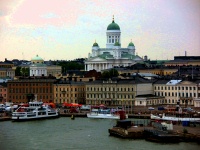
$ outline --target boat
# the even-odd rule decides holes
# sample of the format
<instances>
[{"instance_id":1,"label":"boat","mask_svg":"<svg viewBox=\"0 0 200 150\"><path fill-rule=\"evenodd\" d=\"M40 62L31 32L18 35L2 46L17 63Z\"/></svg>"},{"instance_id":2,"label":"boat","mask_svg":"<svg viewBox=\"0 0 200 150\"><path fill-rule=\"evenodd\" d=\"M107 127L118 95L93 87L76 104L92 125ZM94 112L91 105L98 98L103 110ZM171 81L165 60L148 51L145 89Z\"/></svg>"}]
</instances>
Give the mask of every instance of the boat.
<instances>
[{"instance_id":1,"label":"boat","mask_svg":"<svg viewBox=\"0 0 200 150\"><path fill-rule=\"evenodd\" d=\"M91 112L87 113L87 117L90 118L105 119L127 119L128 117L127 113L126 115L124 110L120 110L112 111L109 109L92 109Z\"/></svg>"},{"instance_id":2,"label":"boat","mask_svg":"<svg viewBox=\"0 0 200 150\"><path fill-rule=\"evenodd\" d=\"M35 120L49 118L54 118L59 117L59 115L58 110L51 107L47 104L45 104L41 101L32 101L34 102L29 102L28 106L26 105L22 105L17 108L12 114L11 120L12 119L14 121L22 121Z\"/></svg>"},{"instance_id":3,"label":"boat","mask_svg":"<svg viewBox=\"0 0 200 150\"><path fill-rule=\"evenodd\" d=\"M186 121L193 122L200 121L200 116L196 116L190 117L183 115L177 114L179 115L174 115L166 116L164 112L163 114L157 115L155 115L151 114L150 117L152 120L157 120L172 121L177 121L175 122L182 121Z\"/></svg>"}]
</instances>

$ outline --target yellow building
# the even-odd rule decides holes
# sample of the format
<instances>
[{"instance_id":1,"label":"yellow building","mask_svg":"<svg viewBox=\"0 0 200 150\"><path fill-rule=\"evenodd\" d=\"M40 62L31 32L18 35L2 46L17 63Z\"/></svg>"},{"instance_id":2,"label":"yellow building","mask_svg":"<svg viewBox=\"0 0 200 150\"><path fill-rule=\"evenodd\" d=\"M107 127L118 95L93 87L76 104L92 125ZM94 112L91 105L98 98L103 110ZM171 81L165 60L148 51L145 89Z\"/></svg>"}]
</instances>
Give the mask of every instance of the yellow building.
<instances>
[{"instance_id":1,"label":"yellow building","mask_svg":"<svg viewBox=\"0 0 200 150\"><path fill-rule=\"evenodd\" d=\"M61 104L65 102L68 103L85 103L85 83L83 82L66 81L64 81L60 80L54 84L54 103L59 103Z\"/></svg>"},{"instance_id":2,"label":"yellow building","mask_svg":"<svg viewBox=\"0 0 200 150\"><path fill-rule=\"evenodd\" d=\"M153 93L152 84L144 81L138 81L138 79L135 80L131 79L127 79L113 80L109 79L111 80L101 81L97 80L93 82L87 82L86 85L86 104L89 105L94 105L101 104L113 106L133 106L134 104L135 96L138 95L147 94L151 94Z\"/></svg>"},{"instance_id":3,"label":"yellow building","mask_svg":"<svg viewBox=\"0 0 200 150\"><path fill-rule=\"evenodd\" d=\"M197 102L200 97L200 88L199 83L192 82L188 81L174 80L161 80L154 83L154 94L158 96L164 96L165 98L165 99L162 103L162 104L169 105L176 105L178 101L179 103L180 101L180 105L185 105L185 106L189 105L190 106L194 106L194 98Z\"/></svg>"},{"instance_id":4,"label":"yellow building","mask_svg":"<svg viewBox=\"0 0 200 150\"><path fill-rule=\"evenodd\" d=\"M11 68L0 68L0 78L8 78L6 77L14 78L15 74L15 70Z\"/></svg>"}]
</instances>

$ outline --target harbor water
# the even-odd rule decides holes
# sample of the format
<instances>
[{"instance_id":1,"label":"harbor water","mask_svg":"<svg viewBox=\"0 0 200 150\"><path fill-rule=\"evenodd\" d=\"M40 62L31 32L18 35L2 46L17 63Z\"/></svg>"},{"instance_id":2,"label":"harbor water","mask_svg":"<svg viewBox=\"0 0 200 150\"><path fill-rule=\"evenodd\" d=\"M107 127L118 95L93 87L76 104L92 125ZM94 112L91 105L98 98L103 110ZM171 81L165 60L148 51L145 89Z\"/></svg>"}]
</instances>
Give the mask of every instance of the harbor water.
<instances>
[{"instance_id":1,"label":"harbor water","mask_svg":"<svg viewBox=\"0 0 200 150\"><path fill-rule=\"evenodd\" d=\"M0 122L0 150L71 150L133 150L192 150L196 150L200 149L200 145L196 143L187 143L183 142L175 144L163 143L156 143L143 140L134 140L117 138L112 136L109 136L108 129L113 127L116 123L116 120L106 119L96 119L80 118L76 117L73 121L70 117L62 117L57 119L50 119L34 121L22 122L14 122L10 121Z\"/></svg>"}]
</instances>

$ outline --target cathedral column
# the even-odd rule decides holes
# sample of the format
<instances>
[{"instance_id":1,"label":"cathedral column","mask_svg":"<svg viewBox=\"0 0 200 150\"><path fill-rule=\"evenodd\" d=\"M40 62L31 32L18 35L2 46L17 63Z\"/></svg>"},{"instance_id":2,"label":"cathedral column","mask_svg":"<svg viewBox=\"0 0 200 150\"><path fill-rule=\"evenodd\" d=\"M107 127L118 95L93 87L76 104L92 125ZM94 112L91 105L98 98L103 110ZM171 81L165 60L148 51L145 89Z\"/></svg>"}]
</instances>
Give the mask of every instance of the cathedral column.
<instances>
[{"instance_id":1,"label":"cathedral column","mask_svg":"<svg viewBox=\"0 0 200 150\"><path fill-rule=\"evenodd\" d=\"M94 65L94 68L92 69L98 70L96 68L96 64L92 64Z\"/></svg>"},{"instance_id":2,"label":"cathedral column","mask_svg":"<svg viewBox=\"0 0 200 150\"><path fill-rule=\"evenodd\" d=\"M90 70L93 70L93 64L91 62L90 66Z\"/></svg>"}]
</instances>

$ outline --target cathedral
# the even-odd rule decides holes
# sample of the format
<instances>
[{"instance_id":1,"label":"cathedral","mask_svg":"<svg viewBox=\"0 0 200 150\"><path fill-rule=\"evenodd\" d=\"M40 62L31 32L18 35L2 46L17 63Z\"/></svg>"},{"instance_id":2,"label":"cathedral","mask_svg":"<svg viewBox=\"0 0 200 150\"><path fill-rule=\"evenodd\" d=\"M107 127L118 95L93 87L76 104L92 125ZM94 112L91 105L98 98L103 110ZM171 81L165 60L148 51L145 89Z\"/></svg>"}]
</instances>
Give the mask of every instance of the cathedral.
<instances>
[{"instance_id":1,"label":"cathedral","mask_svg":"<svg viewBox=\"0 0 200 150\"><path fill-rule=\"evenodd\" d=\"M85 61L85 71L93 70L93 69L97 71L101 71L115 67L123 67L130 66L134 64L139 61L143 61L143 59L137 55L135 55L135 47L132 41L128 44L127 48L121 48L121 33L119 25L114 21L114 16L112 21L113 22L109 24L107 28L106 35L107 40L106 47L107 48L100 48L96 40L92 47L92 52L88 54L88 58Z\"/></svg>"}]
</instances>

